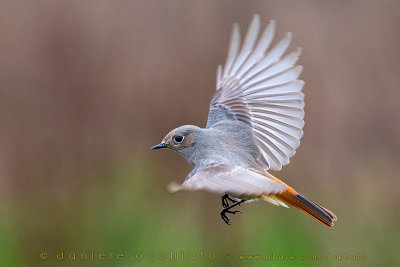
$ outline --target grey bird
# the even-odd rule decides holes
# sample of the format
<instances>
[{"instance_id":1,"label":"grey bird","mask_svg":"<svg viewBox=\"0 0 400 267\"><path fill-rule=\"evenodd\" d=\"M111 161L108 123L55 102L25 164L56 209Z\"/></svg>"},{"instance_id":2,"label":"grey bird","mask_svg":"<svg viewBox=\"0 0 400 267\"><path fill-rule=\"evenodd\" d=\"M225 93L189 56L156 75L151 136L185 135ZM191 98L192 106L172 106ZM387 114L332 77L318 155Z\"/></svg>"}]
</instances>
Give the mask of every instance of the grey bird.
<instances>
[{"instance_id":1,"label":"grey bird","mask_svg":"<svg viewBox=\"0 0 400 267\"><path fill-rule=\"evenodd\" d=\"M260 16L255 14L242 45L240 41L240 32L238 24L233 25L228 55L224 68L218 65L217 78L217 89L212 99L206 128L189 125L178 127L167 134L160 144L151 149L169 148L179 153L193 168L182 184L171 183L168 188L171 193L183 190L205 190L222 195L223 208L220 214L225 223L231 223L227 215L239 212L231 209L248 200L261 199L280 206L294 206L326 226L332 227L337 218L335 214L317 204L267 172L269 169L277 171L287 164L298 148L303 134L304 118L304 95L301 91L305 82L298 79L302 70L302 66L295 66L301 52L300 48L286 54L285 53L291 41L292 33L288 33L274 46L270 47L275 33L275 22L271 20L260 36Z\"/></svg>"}]
</instances>

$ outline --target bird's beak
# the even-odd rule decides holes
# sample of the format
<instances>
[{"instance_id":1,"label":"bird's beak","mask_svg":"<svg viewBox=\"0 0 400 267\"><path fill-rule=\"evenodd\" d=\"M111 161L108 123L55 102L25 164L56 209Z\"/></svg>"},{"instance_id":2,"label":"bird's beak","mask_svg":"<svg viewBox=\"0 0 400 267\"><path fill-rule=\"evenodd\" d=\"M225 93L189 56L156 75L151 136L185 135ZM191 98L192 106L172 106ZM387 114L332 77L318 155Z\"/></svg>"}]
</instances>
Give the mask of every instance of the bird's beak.
<instances>
[{"instance_id":1,"label":"bird's beak","mask_svg":"<svg viewBox=\"0 0 400 267\"><path fill-rule=\"evenodd\" d=\"M167 148L167 145L165 143L161 143L152 147L151 148L152 150L156 149Z\"/></svg>"}]
</instances>

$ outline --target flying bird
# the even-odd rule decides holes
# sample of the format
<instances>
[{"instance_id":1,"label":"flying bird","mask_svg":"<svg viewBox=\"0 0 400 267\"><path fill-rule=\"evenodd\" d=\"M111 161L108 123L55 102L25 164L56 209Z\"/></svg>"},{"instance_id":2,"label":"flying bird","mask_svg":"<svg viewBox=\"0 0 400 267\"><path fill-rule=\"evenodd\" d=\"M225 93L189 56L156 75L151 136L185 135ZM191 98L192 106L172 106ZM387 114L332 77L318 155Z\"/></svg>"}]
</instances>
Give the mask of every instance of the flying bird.
<instances>
[{"instance_id":1,"label":"flying bird","mask_svg":"<svg viewBox=\"0 0 400 267\"><path fill-rule=\"evenodd\" d=\"M242 44L238 24L233 25L227 58L224 67L218 65L217 74L216 91L211 100L206 128L189 125L178 127L167 134L160 144L152 147L152 149L168 148L179 153L193 168L182 184L173 183L168 186L170 193L182 190L204 190L222 195L222 210L220 214L226 224L232 224L227 214L236 214L239 210L231 210L244 202L259 199L284 207L292 206L297 208L328 227L332 227L337 218L334 213L312 201L269 173L268 170L278 171L287 165L299 146L304 124L304 95L301 91L304 85L303 81L298 79L302 70L302 66L295 65L301 53L301 48L286 53L292 37L292 33L287 33L276 45L271 46L275 31L275 22L271 20L260 35L260 15L254 15Z\"/></svg>"}]
</instances>

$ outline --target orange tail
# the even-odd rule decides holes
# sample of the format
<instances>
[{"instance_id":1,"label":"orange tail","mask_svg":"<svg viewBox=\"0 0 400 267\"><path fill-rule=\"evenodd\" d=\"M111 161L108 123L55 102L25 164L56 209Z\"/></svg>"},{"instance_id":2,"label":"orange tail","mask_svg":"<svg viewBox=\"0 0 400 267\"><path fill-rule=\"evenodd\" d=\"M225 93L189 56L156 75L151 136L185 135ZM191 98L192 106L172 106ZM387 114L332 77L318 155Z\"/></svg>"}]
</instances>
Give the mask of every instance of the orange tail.
<instances>
[{"instance_id":1,"label":"orange tail","mask_svg":"<svg viewBox=\"0 0 400 267\"><path fill-rule=\"evenodd\" d=\"M267 172L266 171L266 175L272 179L287 186L287 189L283 192L279 194L274 195L274 197L285 203L295 207L307 214L319 222L329 227L332 227L337 219L336 215L334 213L323 207L322 207L301 194L296 192L295 190Z\"/></svg>"},{"instance_id":2,"label":"orange tail","mask_svg":"<svg viewBox=\"0 0 400 267\"><path fill-rule=\"evenodd\" d=\"M314 219L323 224L331 228L334 224L334 221L337 221L337 218L335 214L325 208L322 207L301 194L296 192L291 188L289 186L287 190L281 194L277 194L276 197L285 203L289 204L297 208L303 212L309 215Z\"/></svg>"}]
</instances>

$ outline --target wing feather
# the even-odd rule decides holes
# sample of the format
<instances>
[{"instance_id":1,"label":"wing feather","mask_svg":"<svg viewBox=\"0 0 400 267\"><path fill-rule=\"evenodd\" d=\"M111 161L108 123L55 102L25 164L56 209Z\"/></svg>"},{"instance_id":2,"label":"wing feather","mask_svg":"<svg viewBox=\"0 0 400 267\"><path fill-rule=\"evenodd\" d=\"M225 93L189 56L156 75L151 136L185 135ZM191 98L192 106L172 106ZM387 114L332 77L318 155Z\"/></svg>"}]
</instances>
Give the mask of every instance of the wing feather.
<instances>
[{"instance_id":1,"label":"wing feather","mask_svg":"<svg viewBox=\"0 0 400 267\"><path fill-rule=\"evenodd\" d=\"M277 182L257 172L241 167L235 167L224 165L212 165L200 168L195 168L188 176L184 183L180 185L173 183L168 186L169 192L176 192L182 190L204 190L218 194L222 194L226 193L233 196L241 198L251 198L258 197L262 195L266 195L280 193L286 190L286 185Z\"/></svg>"},{"instance_id":2,"label":"wing feather","mask_svg":"<svg viewBox=\"0 0 400 267\"><path fill-rule=\"evenodd\" d=\"M262 59L266 51L269 47L273 39L273 37L275 33L275 21L272 20L265 29L254 51L250 56L246 62L247 63L243 66L238 74L238 77L241 77L246 73Z\"/></svg>"},{"instance_id":3,"label":"wing feather","mask_svg":"<svg viewBox=\"0 0 400 267\"><path fill-rule=\"evenodd\" d=\"M234 75L237 71L242 65L248 57L252 51L256 42L260 27L260 19L258 15L255 15L254 18L250 24L249 27L243 46L232 68L230 72L230 75Z\"/></svg>"},{"instance_id":4,"label":"wing feather","mask_svg":"<svg viewBox=\"0 0 400 267\"><path fill-rule=\"evenodd\" d=\"M240 31L239 26L238 24L234 24L232 30L230 45L228 54L224 70L223 78L225 79L228 75L235 60L240 46Z\"/></svg>"},{"instance_id":5,"label":"wing feather","mask_svg":"<svg viewBox=\"0 0 400 267\"><path fill-rule=\"evenodd\" d=\"M258 146L260 154L257 159L264 167L279 170L290 161L300 144L300 139L303 134L304 120L304 95L301 91L305 83L298 79L302 71L302 66L295 66L301 53L300 47L286 54L292 38L292 33L286 33L278 43L270 49L275 32L275 22L271 21L263 31L260 38L260 15L255 15L249 26L242 47L240 43L240 30L238 24L233 25L228 55L224 68L218 66L217 77L217 91L212 99L207 127L213 127L219 120L230 119L242 121L250 126L253 132L254 139Z\"/></svg>"},{"instance_id":6,"label":"wing feather","mask_svg":"<svg viewBox=\"0 0 400 267\"><path fill-rule=\"evenodd\" d=\"M264 70L269 67L274 63L276 63L285 52L287 49L290 43L292 37L291 33L287 33L283 39L270 51L265 55L263 59L259 62L243 77L242 76L242 80L246 81L252 77L260 73Z\"/></svg>"}]
</instances>

